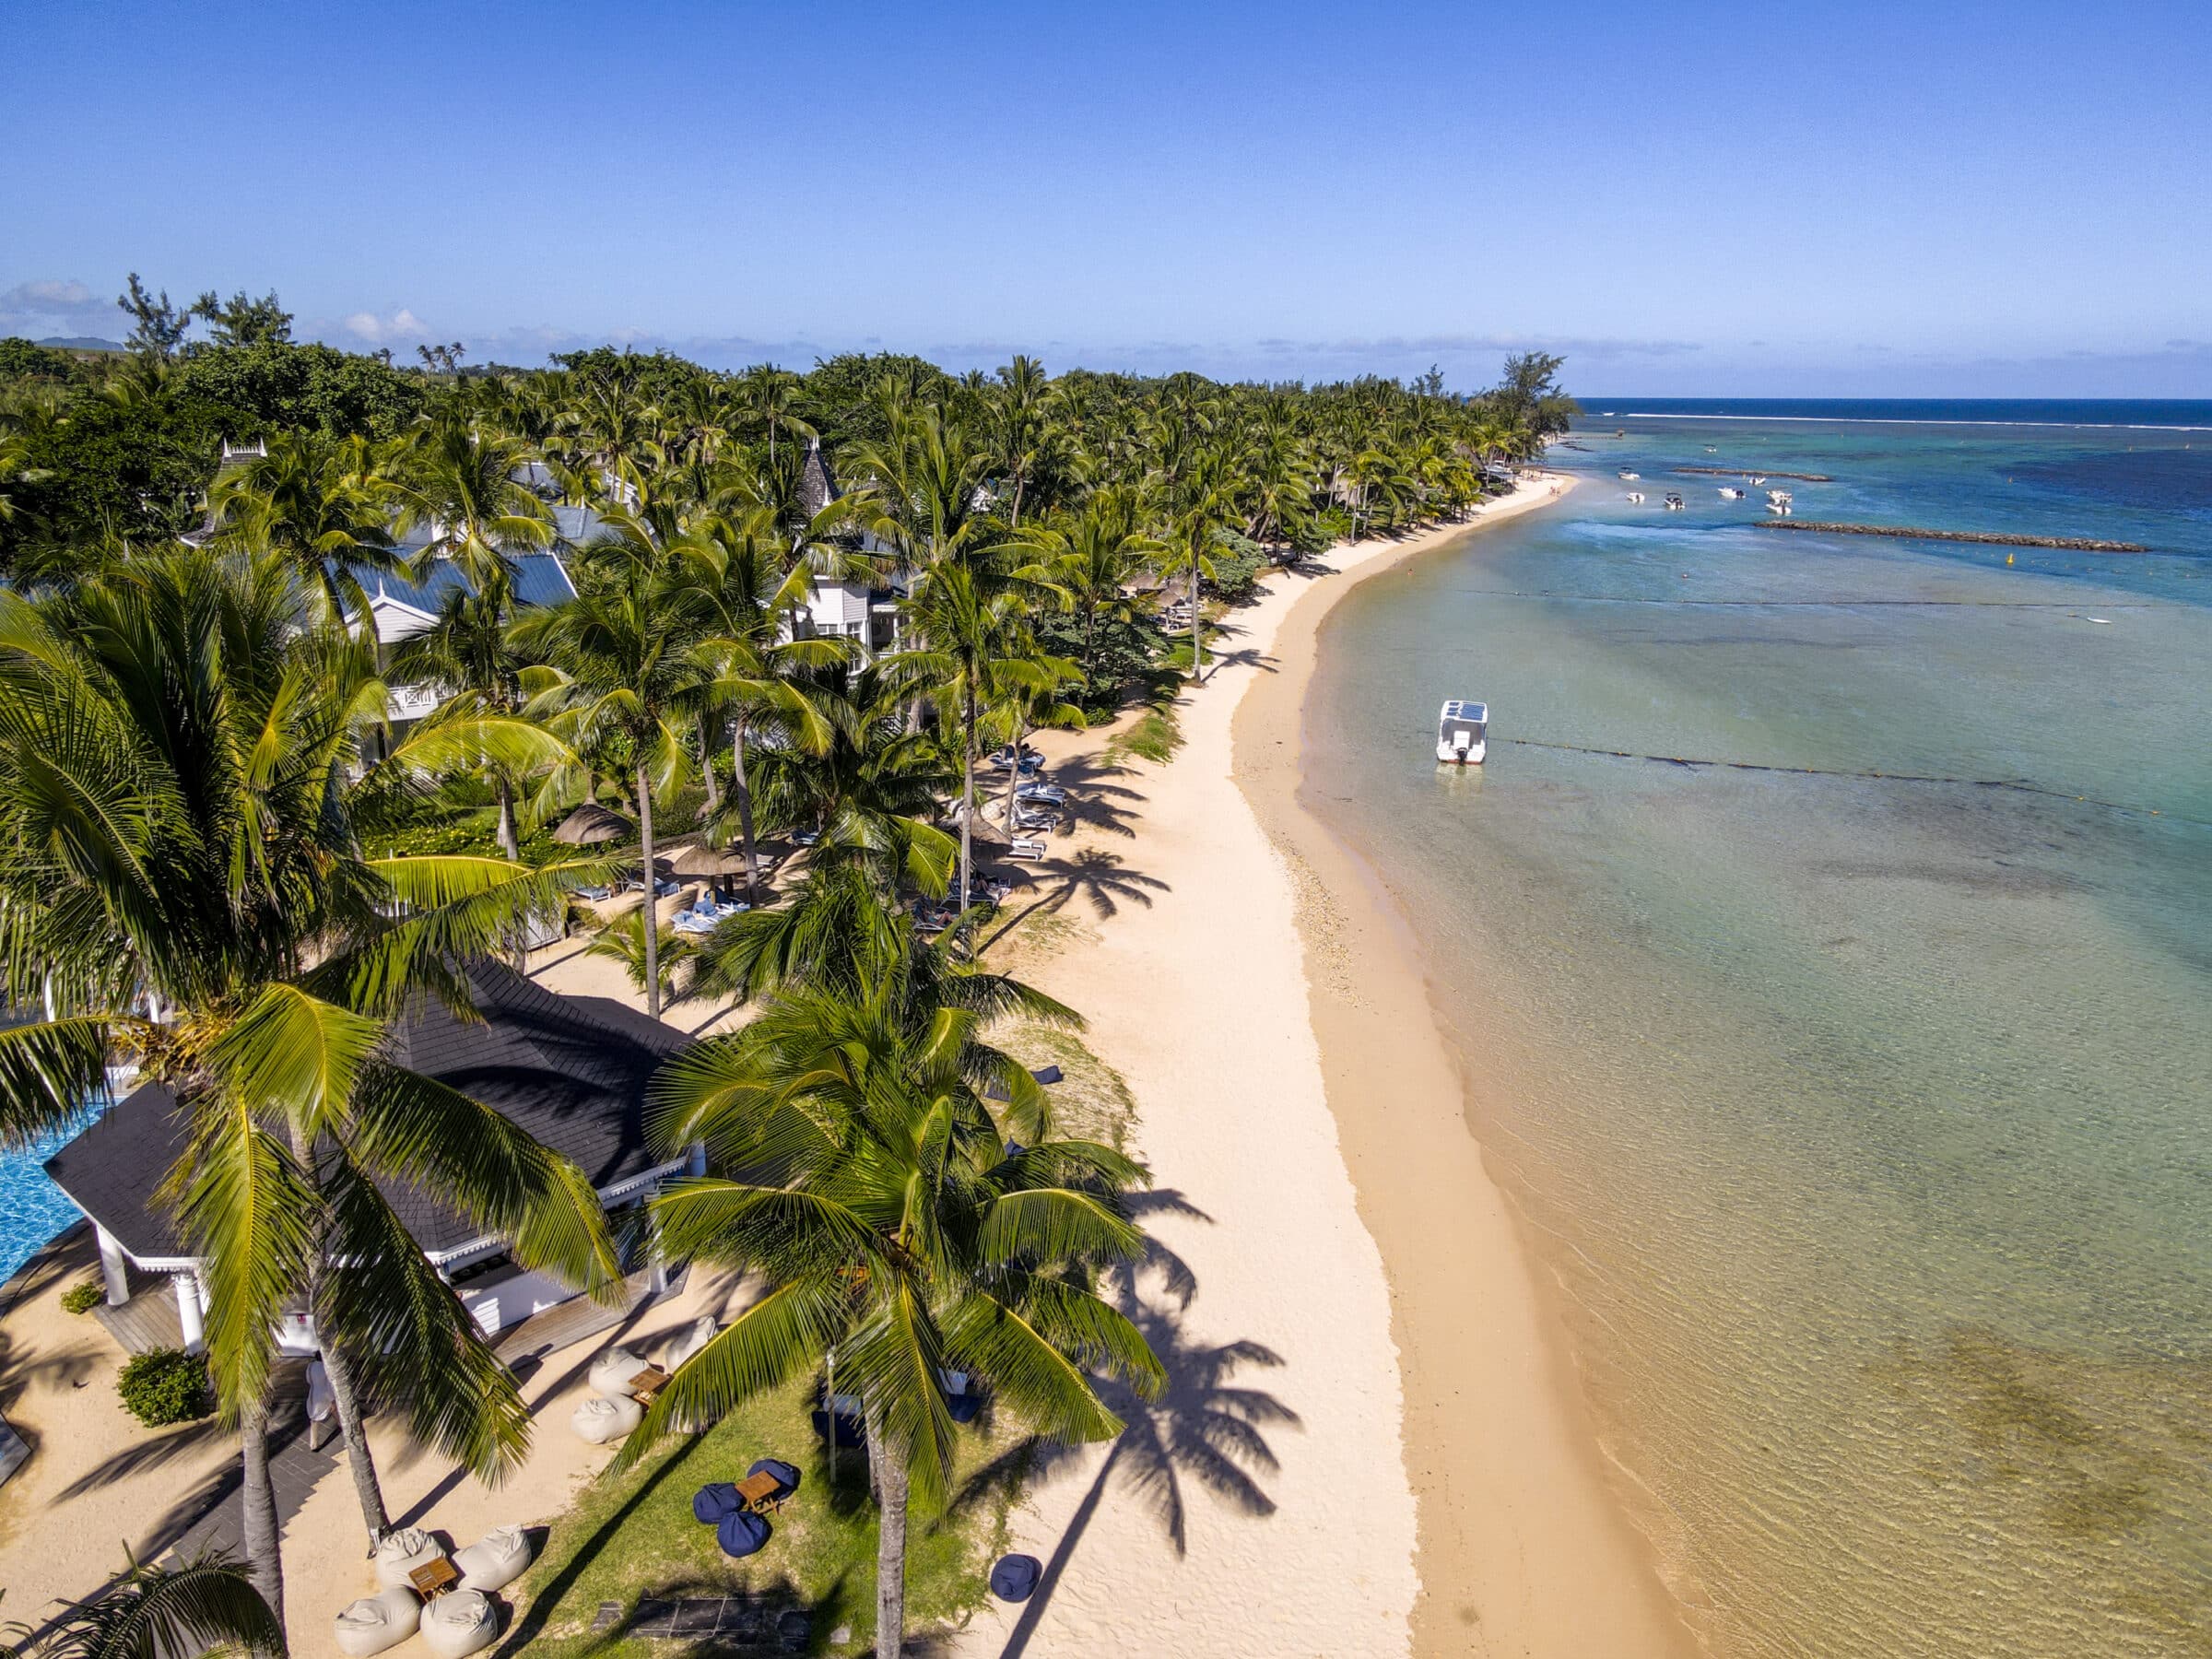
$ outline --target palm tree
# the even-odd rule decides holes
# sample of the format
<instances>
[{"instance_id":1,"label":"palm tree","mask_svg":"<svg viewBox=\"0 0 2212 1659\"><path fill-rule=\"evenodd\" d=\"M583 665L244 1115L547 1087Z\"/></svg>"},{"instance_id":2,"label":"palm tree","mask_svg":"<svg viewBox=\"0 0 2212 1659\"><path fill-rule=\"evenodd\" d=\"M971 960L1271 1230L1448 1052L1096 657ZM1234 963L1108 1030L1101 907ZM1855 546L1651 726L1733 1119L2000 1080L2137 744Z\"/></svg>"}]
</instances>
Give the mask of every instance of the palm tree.
<instances>
[{"instance_id":1,"label":"palm tree","mask_svg":"<svg viewBox=\"0 0 2212 1659\"><path fill-rule=\"evenodd\" d=\"M301 588L315 603L315 620L335 622L349 609L357 618L368 614L359 573L395 570L398 565L388 529L395 497L387 457L359 436L334 440L302 433L268 438L264 455L218 475L210 490L210 516L218 534L257 551L283 557L301 577Z\"/></svg>"},{"instance_id":2,"label":"palm tree","mask_svg":"<svg viewBox=\"0 0 2212 1659\"><path fill-rule=\"evenodd\" d=\"M546 722L579 753L610 747L622 756L638 810L647 914L655 914L653 793L671 793L692 765L684 729L711 693L714 663L701 646L711 617L700 589L662 549L668 524L653 515L617 511L608 516L605 533L587 547L575 598L525 617L514 627L518 643L543 655L548 666L533 675L537 688L524 712ZM657 927L646 927L642 940L648 1012L657 1019L662 1004Z\"/></svg>"},{"instance_id":3,"label":"palm tree","mask_svg":"<svg viewBox=\"0 0 2212 1659\"><path fill-rule=\"evenodd\" d=\"M1011 480L1009 527L1018 529L1026 488L1041 465L1052 432L1047 419L1049 382L1041 363L1027 355L1018 355L999 373L999 383L990 403L994 460L1002 478Z\"/></svg>"},{"instance_id":4,"label":"palm tree","mask_svg":"<svg viewBox=\"0 0 2212 1659\"><path fill-rule=\"evenodd\" d=\"M501 609L512 589L517 558L552 546L556 530L547 504L520 477L532 454L526 443L456 417L432 421L418 430L401 466L395 488L403 528L428 528L430 537L417 558L417 580L422 580L441 559L452 561L478 594L497 594Z\"/></svg>"},{"instance_id":5,"label":"palm tree","mask_svg":"<svg viewBox=\"0 0 2212 1659\"><path fill-rule=\"evenodd\" d=\"M667 1250L760 1272L766 1293L677 1372L624 1452L632 1459L672 1429L721 1416L820 1362L834 1365L834 1389L861 1397L872 1478L880 1506L875 1653L894 1659L903 1651L905 1554L910 1499L935 1509L947 1499L955 1437L941 1384L945 1371L964 1371L986 1384L1008 1413L1061 1441L1107 1440L1122 1426L1100 1400L1089 1373L1112 1374L1148 1396L1162 1375L1138 1331L1092 1288L1099 1268L1136 1259L1143 1243L1119 1196L1144 1171L1106 1147L1052 1138L1041 1091L1021 1066L979 1040L983 1009L1022 1000L997 976L961 977L947 950L916 942L902 918L889 925L894 961L844 959L853 988L791 986L745 1031L692 1049L664 1074L654 1132L660 1139L706 1142L715 1174L681 1183L653 1206ZM994 1082L1030 1109L995 1119L981 1090Z\"/></svg>"},{"instance_id":6,"label":"palm tree","mask_svg":"<svg viewBox=\"0 0 2212 1659\"><path fill-rule=\"evenodd\" d=\"M703 650L712 667L712 677L703 688L701 721L729 720L734 799L738 817L749 900L758 896L759 866L746 743L748 729L764 724L787 744L818 754L830 741L826 719L793 679L805 671L839 665L850 656L846 642L832 638L782 639L783 618L806 604L811 572L806 563L786 564L776 516L766 509L736 516L716 515L679 546L684 578L695 585L702 601ZM712 744L701 742L706 775L712 778ZM717 811L710 791L709 818Z\"/></svg>"},{"instance_id":7,"label":"palm tree","mask_svg":"<svg viewBox=\"0 0 2212 1659\"><path fill-rule=\"evenodd\" d=\"M1078 619L1081 641L1075 662L1087 682L1095 676L1098 625L1107 619L1134 620L1137 613L1129 590L1136 578L1166 551L1164 545L1136 529L1136 504L1129 491L1108 489L1095 492L1074 515L1040 533L1033 530L1029 540Z\"/></svg>"},{"instance_id":8,"label":"palm tree","mask_svg":"<svg viewBox=\"0 0 2212 1659\"><path fill-rule=\"evenodd\" d=\"M1030 568L1009 571L979 559L972 561L946 560L921 572L902 607L919 645L895 654L900 669L928 685L947 728L959 732L962 771L959 896L963 910L971 902L972 821L976 808L975 772L982 718L993 699L1016 687L1041 688L1049 680L1050 671L1022 655L1022 606L1056 598L1056 592Z\"/></svg>"},{"instance_id":9,"label":"palm tree","mask_svg":"<svg viewBox=\"0 0 2212 1659\"><path fill-rule=\"evenodd\" d=\"M241 1431L250 1570L265 1599L281 1615L282 1582L266 1458L265 1402L278 1316L302 1303L313 1313L371 1534L385 1520L361 1425L354 1360L375 1364L379 1396L406 1408L415 1436L489 1478L512 1467L526 1447L529 1420L514 1382L382 1196L380 1180L408 1183L513 1241L516 1256L594 1291L615 1285L619 1268L589 1180L490 1109L388 1060L386 1024L422 995L465 1011L470 994L462 967L596 865L527 870L493 857L363 857L354 821L381 794L453 766L535 763L547 739L523 722L490 717L420 734L362 775L359 734L386 705L369 641L331 629L300 629L300 575L287 560L171 547L40 601L0 595L0 987L18 1006L44 995L56 1017L0 1033L0 1137L17 1146L72 1119L119 1048L178 1096L188 1148L165 1186L211 1290L206 1338L222 1415Z\"/></svg>"},{"instance_id":10,"label":"palm tree","mask_svg":"<svg viewBox=\"0 0 2212 1659\"><path fill-rule=\"evenodd\" d=\"M285 1631L245 1572L220 1556L207 1554L170 1568L144 1565L128 1556L122 1579L90 1600L70 1604L37 1634L19 1623L8 1627L9 1641L0 1649L10 1659L182 1659L242 1654L281 1656L286 1651Z\"/></svg>"},{"instance_id":11,"label":"palm tree","mask_svg":"<svg viewBox=\"0 0 2212 1659\"><path fill-rule=\"evenodd\" d=\"M523 672L531 665L527 655L516 648L499 594L476 594L461 588L448 588L440 594L431 624L394 646L386 676L395 683L431 687L443 696L430 720L434 724L474 721L484 716L514 717L523 705ZM516 807L518 778L506 769L492 768L489 774L497 798L496 842L503 857L515 861L521 855Z\"/></svg>"}]
</instances>

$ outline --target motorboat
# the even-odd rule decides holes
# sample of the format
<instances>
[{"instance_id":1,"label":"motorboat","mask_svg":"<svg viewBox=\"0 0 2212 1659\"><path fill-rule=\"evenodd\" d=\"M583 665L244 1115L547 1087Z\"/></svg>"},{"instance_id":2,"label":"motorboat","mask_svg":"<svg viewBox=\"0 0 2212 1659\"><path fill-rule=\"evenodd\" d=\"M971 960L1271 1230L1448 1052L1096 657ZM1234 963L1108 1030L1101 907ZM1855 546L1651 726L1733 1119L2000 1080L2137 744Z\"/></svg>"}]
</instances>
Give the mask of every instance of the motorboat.
<instances>
[{"instance_id":1,"label":"motorboat","mask_svg":"<svg viewBox=\"0 0 2212 1659\"><path fill-rule=\"evenodd\" d=\"M1777 488L1767 491L1768 500L1771 504L1786 507L1791 504L1794 499L1791 492L1785 489Z\"/></svg>"},{"instance_id":2,"label":"motorboat","mask_svg":"<svg viewBox=\"0 0 2212 1659\"><path fill-rule=\"evenodd\" d=\"M1765 476L1751 476L1748 481L1751 486L1756 487L1763 486L1767 480Z\"/></svg>"},{"instance_id":3,"label":"motorboat","mask_svg":"<svg viewBox=\"0 0 2212 1659\"><path fill-rule=\"evenodd\" d=\"M1482 765L1487 750L1488 709L1484 702L1452 699L1441 705L1436 752L1439 762L1465 765Z\"/></svg>"},{"instance_id":4,"label":"motorboat","mask_svg":"<svg viewBox=\"0 0 2212 1659\"><path fill-rule=\"evenodd\" d=\"M1643 504L1647 499L1643 492L1635 491L1627 493L1626 500L1633 504Z\"/></svg>"},{"instance_id":5,"label":"motorboat","mask_svg":"<svg viewBox=\"0 0 2212 1659\"><path fill-rule=\"evenodd\" d=\"M1618 470L1618 475L1623 481L1634 481L1640 479L1640 473L1625 467Z\"/></svg>"},{"instance_id":6,"label":"motorboat","mask_svg":"<svg viewBox=\"0 0 2212 1659\"><path fill-rule=\"evenodd\" d=\"M1684 510L1685 501L1679 493L1670 492L1665 497L1664 505L1666 510L1673 511Z\"/></svg>"},{"instance_id":7,"label":"motorboat","mask_svg":"<svg viewBox=\"0 0 2212 1659\"><path fill-rule=\"evenodd\" d=\"M1718 493L1723 499L1730 500L1740 500L1746 498L1746 490L1733 487L1719 487Z\"/></svg>"}]
</instances>

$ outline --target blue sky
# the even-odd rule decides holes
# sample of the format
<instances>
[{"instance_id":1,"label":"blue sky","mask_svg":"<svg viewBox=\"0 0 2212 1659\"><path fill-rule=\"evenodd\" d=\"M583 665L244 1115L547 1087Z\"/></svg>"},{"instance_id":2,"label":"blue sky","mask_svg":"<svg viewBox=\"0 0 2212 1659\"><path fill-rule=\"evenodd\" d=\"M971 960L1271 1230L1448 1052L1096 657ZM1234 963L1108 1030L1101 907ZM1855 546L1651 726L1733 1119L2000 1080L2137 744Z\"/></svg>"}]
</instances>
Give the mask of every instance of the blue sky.
<instances>
[{"instance_id":1,"label":"blue sky","mask_svg":"<svg viewBox=\"0 0 2212 1659\"><path fill-rule=\"evenodd\" d=\"M120 335L112 298L132 268L172 293L277 288L306 333L357 346L462 339L472 358L536 363L547 349L600 340L670 346L723 367L881 346L990 368L1018 348L1069 364L1310 378L1443 366L1456 384L1486 382L1504 349L1538 345L1567 353L1570 385L1606 394L2212 395L2212 169L2206 168L2201 77L2212 56L2212 5L1806 6L1255 6L465 5L229 6L10 0L0 11L0 331Z\"/></svg>"}]
</instances>

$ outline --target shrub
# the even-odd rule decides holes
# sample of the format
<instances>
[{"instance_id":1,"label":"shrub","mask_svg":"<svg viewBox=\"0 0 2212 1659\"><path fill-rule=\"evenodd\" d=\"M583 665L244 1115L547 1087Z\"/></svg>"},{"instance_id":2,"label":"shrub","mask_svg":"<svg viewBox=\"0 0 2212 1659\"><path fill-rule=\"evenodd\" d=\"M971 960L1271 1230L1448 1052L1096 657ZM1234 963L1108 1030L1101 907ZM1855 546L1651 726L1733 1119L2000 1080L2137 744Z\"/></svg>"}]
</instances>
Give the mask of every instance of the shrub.
<instances>
[{"instance_id":1,"label":"shrub","mask_svg":"<svg viewBox=\"0 0 2212 1659\"><path fill-rule=\"evenodd\" d=\"M204 1359L177 1349L155 1349L132 1357L121 1370L117 1386L124 1405L147 1427L157 1428L206 1417L214 1409L213 1392Z\"/></svg>"},{"instance_id":2,"label":"shrub","mask_svg":"<svg viewBox=\"0 0 2212 1659\"><path fill-rule=\"evenodd\" d=\"M60 1300L64 1310L73 1314L80 1315L88 1312L104 1299L104 1286L98 1280L85 1280L72 1286L62 1294Z\"/></svg>"}]
</instances>

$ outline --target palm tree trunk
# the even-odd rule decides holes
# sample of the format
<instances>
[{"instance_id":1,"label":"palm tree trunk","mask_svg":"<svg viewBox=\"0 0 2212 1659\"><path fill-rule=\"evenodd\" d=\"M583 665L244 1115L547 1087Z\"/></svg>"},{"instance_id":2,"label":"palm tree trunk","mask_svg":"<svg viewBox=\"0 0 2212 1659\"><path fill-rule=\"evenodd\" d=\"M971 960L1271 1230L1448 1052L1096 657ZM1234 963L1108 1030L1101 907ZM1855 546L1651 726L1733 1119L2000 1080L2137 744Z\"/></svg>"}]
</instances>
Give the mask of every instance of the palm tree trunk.
<instances>
[{"instance_id":1,"label":"palm tree trunk","mask_svg":"<svg viewBox=\"0 0 2212 1659\"><path fill-rule=\"evenodd\" d=\"M1005 828L1010 839L1015 833L1015 806L1018 789L1022 775L1019 763L1028 728L1023 721L1017 715L1013 743L1014 767L1010 770L1005 802Z\"/></svg>"},{"instance_id":2,"label":"palm tree trunk","mask_svg":"<svg viewBox=\"0 0 2212 1659\"><path fill-rule=\"evenodd\" d=\"M324 1336L319 1310L322 1267L319 1261L311 1270L308 1290L308 1306L316 1312L322 1362L330 1382L353 1479L372 1549L389 1528L389 1519L360 1414L349 1362L340 1353L335 1341ZM295 1159L309 1184L319 1188L319 1180L308 1141L298 1123L292 1124L289 1137Z\"/></svg>"},{"instance_id":3,"label":"palm tree trunk","mask_svg":"<svg viewBox=\"0 0 2212 1659\"><path fill-rule=\"evenodd\" d=\"M1203 682L1204 670L1201 606L1201 573L1195 543L1193 547L1191 603L1192 612L1191 630L1194 653L1194 682Z\"/></svg>"},{"instance_id":4,"label":"palm tree trunk","mask_svg":"<svg viewBox=\"0 0 2212 1659\"><path fill-rule=\"evenodd\" d=\"M710 716L703 712L699 716L703 779L706 794L706 816L711 820L718 815L720 810L720 791L712 759L713 736Z\"/></svg>"},{"instance_id":5,"label":"palm tree trunk","mask_svg":"<svg viewBox=\"0 0 2212 1659\"><path fill-rule=\"evenodd\" d=\"M903 1641L907 1520L909 1477L902 1449L886 1443L878 1422L872 1418L867 1428L870 1466L880 1504L877 1587L876 1659L900 1659Z\"/></svg>"},{"instance_id":6,"label":"palm tree trunk","mask_svg":"<svg viewBox=\"0 0 2212 1659\"><path fill-rule=\"evenodd\" d=\"M390 1529L390 1522L361 1416L350 1362L333 1342L323 1348L323 1363L333 1391L336 1412L346 1443L349 1466L372 1550Z\"/></svg>"},{"instance_id":7,"label":"palm tree trunk","mask_svg":"<svg viewBox=\"0 0 2212 1659\"><path fill-rule=\"evenodd\" d=\"M248 1576L281 1626L284 1620L283 1578L274 1490L269 1472L265 1406L256 1402L242 1411L240 1428L241 1453L243 1516L242 1528Z\"/></svg>"},{"instance_id":8,"label":"palm tree trunk","mask_svg":"<svg viewBox=\"0 0 2212 1659\"><path fill-rule=\"evenodd\" d=\"M649 782L645 766L641 762L636 771L643 870L643 947L645 967L647 1012L657 1020L661 1012L661 988L658 974L657 901L655 884L653 837Z\"/></svg>"},{"instance_id":9,"label":"palm tree trunk","mask_svg":"<svg viewBox=\"0 0 2212 1659\"><path fill-rule=\"evenodd\" d=\"M758 863L755 841L755 834L744 753L745 718L741 713L734 723L732 733L733 775L733 794L738 809L743 850L746 863L747 902L758 903Z\"/></svg>"},{"instance_id":10,"label":"palm tree trunk","mask_svg":"<svg viewBox=\"0 0 2212 1659\"><path fill-rule=\"evenodd\" d=\"M974 776L976 755L976 735L977 714L974 691L971 679L966 696L965 726L963 747L963 806L961 818L960 874L960 904L963 911L969 906L971 889L972 818L975 809Z\"/></svg>"},{"instance_id":11,"label":"palm tree trunk","mask_svg":"<svg viewBox=\"0 0 2212 1659\"><path fill-rule=\"evenodd\" d=\"M502 856L511 862L519 862L519 837L516 820L512 781L502 770L496 774L498 803L497 842ZM519 926L512 942L514 969L519 975L527 971L527 930Z\"/></svg>"}]
</instances>

